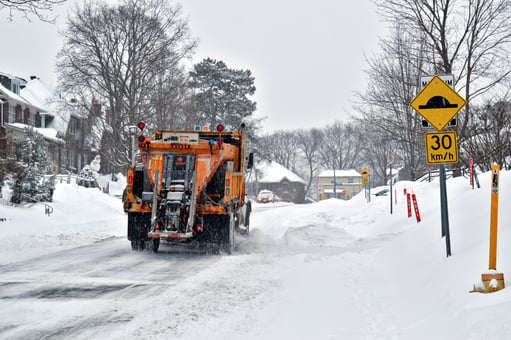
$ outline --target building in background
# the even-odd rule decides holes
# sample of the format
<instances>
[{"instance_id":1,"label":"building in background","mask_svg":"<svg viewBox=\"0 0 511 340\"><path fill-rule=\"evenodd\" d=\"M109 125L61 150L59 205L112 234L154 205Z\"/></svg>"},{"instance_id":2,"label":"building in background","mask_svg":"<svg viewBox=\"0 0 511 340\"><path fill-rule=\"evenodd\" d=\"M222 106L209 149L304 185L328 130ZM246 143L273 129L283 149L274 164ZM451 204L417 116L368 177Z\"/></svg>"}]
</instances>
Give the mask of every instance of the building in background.
<instances>
[{"instance_id":1,"label":"building in background","mask_svg":"<svg viewBox=\"0 0 511 340\"><path fill-rule=\"evenodd\" d=\"M345 200L349 200L363 189L362 180L362 175L357 171L352 169L350 170L326 170L321 172L318 176L318 200L322 200L332 198L336 198Z\"/></svg>"},{"instance_id":2,"label":"building in background","mask_svg":"<svg viewBox=\"0 0 511 340\"><path fill-rule=\"evenodd\" d=\"M305 203L305 194L306 182L300 177L277 162L271 161L260 161L255 164L255 166L247 180L247 193L254 197L262 190L266 189L272 191L277 197L276 199L281 201L297 203Z\"/></svg>"},{"instance_id":3,"label":"building in background","mask_svg":"<svg viewBox=\"0 0 511 340\"><path fill-rule=\"evenodd\" d=\"M82 105L73 100L68 100L54 95L40 79L34 76L27 80L0 72L0 159L14 158L16 140L22 137L26 128L32 128L44 137L45 142L52 159L52 166L48 171L54 173L68 172L77 173L98 154L94 144L91 131L97 130L90 127L87 112ZM101 106L93 103L91 106L92 110L101 110Z\"/></svg>"},{"instance_id":4,"label":"building in background","mask_svg":"<svg viewBox=\"0 0 511 340\"><path fill-rule=\"evenodd\" d=\"M25 128L32 128L44 137L45 146L51 156L52 168L48 171L55 171L59 161L60 149L64 143L55 129L46 128L44 124L47 113L47 109L43 106L33 102L22 95L22 91L26 87L27 81L22 78L12 76L4 73L0 73L0 159L4 160L15 157L15 148L18 139L24 136Z\"/></svg>"}]
</instances>

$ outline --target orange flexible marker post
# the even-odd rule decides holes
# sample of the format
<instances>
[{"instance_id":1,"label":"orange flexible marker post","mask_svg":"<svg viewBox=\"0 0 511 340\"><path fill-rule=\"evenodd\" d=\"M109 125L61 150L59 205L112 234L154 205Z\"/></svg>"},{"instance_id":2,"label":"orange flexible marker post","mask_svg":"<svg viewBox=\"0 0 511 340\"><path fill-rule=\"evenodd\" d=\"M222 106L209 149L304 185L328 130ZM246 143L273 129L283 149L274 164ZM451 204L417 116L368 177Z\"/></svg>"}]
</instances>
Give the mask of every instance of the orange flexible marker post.
<instances>
[{"instance_id":1,"label":"orange flexible marker post","mask_svg":"<svg viewBox=\"0 0 511 340\"><path fill-rule=\"evenodd\" d=\"M407 200L407 206L408 218L410 218L412 216L411 207L410 193L408 193L406 194Z\"/></svg>"},{"instance_id":2,"label":"orange flexible marker post","mask_svg":"<svg viewBox=\"0 0 511 340\"><path fill-rule=\"evenodd\" d=\"M421 221L418 205L416 198L416 196L413 192L412 197L412 199L414 207L415 214L417 222L417 223Z\"/></svg>"},{"instance_id":3,"label":"orange flexible marker post","mask_svg":"<svg viewBox=\"0 0 511 340\"><path fill-rule=\"evenodd\" d=\"M489 256L489 271L481 275L482 286L478 288L474 287L474 292L491 293L505 288L504 274L496 271L497 245L498 215L499 180L499 165L496 164L492 165L491 190L491 201L490 224L490 233Z\"/></svg>"},{"instance_id":4,"label":"orange flexible marker post","mask_svg":"<svg viewBox=\"0 0 511 340\"><path fill-rule=\"evenodd\" d=\"M495 164L492 165L491 200L490 228L490 234L489 269L496 270L497 240L498 220L498 208L499 186L499 165Z\"/></svg>"}]
</instances>

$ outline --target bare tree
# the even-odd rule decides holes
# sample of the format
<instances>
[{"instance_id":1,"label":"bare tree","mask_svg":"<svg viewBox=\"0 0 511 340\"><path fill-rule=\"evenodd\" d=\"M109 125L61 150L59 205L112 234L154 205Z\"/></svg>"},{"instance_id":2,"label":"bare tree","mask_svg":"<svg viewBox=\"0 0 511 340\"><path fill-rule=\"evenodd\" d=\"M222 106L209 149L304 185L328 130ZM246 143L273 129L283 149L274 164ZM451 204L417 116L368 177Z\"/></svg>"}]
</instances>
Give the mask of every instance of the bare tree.
<instances>
[{"instance_id":1,"label":"bare tree","mask_svg":"<svg viewBox=\"0 0 511 340\"><path fill-rule=\"evenodd\" d=\"M187 23L183 20L181 7L169 5L165 0L140 1L136 0L123 0L119 4L111 6L100 2L85 2L82 7L76 7L74 13L68 17L66 29L63 33L64 45L58 56L58 66L61 71L59 82L61 92L71 92L82 97L81 102L88 103L93 99L108 108L108 112L103 129L102 154L107 157L113 156L113 164L123 167L129 163L130 148L128 127L143 119L150 128L167 121L162 120L164 102L162 98L169 95L173 85L182 86L183 80L179 69L181 61L192 53L196 42L190 38Z\"/></svg>"},{"instance_id":2,"label":"bare tree","mask_svg":"<svg viewBox=\"0 0 511 340\"><path fill-rule=\"evenodd\" d=\"M466 102L463 115L460 120L462 124L459 128L459 133L462 140L467 134L466 130L471 118L470 107L472 99L487 92L497 84L509 79L511 69L508 59L511 36L511 4L509 0L470 0L466 1L446 0L374 0L387 20L393 23L399 22L402 29L406 29L409 35L417 40L415 46L419 46L426 51L423 67L417 70L423 74L440 73L453 73L457 82L456 88L460 91L464 91Z\"/></svg>"},{"instance_id":3,"label":"bare tree","mask_svg":"<svg viewBox=\"0 0 511 340\"><path fill-rule=\"evenodd\" d=\"M31 16L35 16L40 20L46 22L54 22L54 16L48 16L47 12L51 12L56 5L62 4L67 0L0 0L0 11L5 9L9 11L9 18L12 20L14 12L18 12L22 14L27 20L30 20Z\"/></svg>"},{"instance_id":4,"label":"bare tree","mask_svg":"<svg viewBox=\"0 0 511 340\"><path fill-rule=\"evenodd\" d=\"M322 139L322 134L321 129L313 128L308 130L304 130L304 129L297 131L295 135L298 148L302 153L308 166L308 176L309 180L308 181L306 190L306 194L309 194L314 177L314 171L318 161L318 154Z\"/></svg>"},{"instance_id":5,"label":"bare tree","mask_svg":"<svg viewBox=\"0 0 511 340\"><path fill-rule=\"evenodd\" d=\"M327 126L323 131L323 136L319 150L319 157L322 165L333 169L353 169L361 165L361 159L358 157L363 146L360 142L358 133L352 124L336 121L332 124Z\"/></svg>"},{"instance_id":6,"label":"bare tree","mask_svg":"<svg viewBox=\"0 0 511 340\"><path fill-rule=\"evenodd\" d=\"M473 107L474 118L469 129L470 135L462 145L463 149L474 159L474 163L483 171L489 171L493 163L497 163L504 169L511 169L511 162L510 158L511 152L511 104L507 97L500 100L492 100L479 107Z\"/></svg>"},{"instance_id":7,"label":"bare tree","mask_svg":"<svg viewBox=\"0 0 511 340\"><path fill-rule=\"evenodd\" d=\"M184 70L177 68L158 75L153 79L156 87L155 91L151 94L150 101L150 106L154 111L154 126L161 127L167 129L191 129L198 120L191 114L194 110L191 106L190 98L192 97L191 89L188 85L188 78Z\"/></svg>"},{"instance_id":8,"label":"bare tree","mask_svg":"<svg viewBox=\"0 0 511 340\"><path fill-rule=\"evenodd\" d=\"M281 130L261 136L256 142L257 148L261 158L273 161L275 161L290 170L296 173L296 162L298 151L298 145L296 141L296 134L292 131L286 131Z\"/></svg>"},{"instance_id":9,"label":"bare tree","mask_svg":"<svg viewBox=\"0 0 511 340\"><path fill-rule=\"evenodd\" d=\"M383 151L379 147L384 146L390 148L386 151L387 156L391 151L396 159L404 168L401 174L404 179L413 179L425 168L422 129L420 116L408 105L418 91L418 73L422 65L423 57L420 46L416 46L411 38L404 30L396 28L391 36L380 41L381 54L368 60L369 67L367 71L369 78L368 88L362 93L356 94L359 102L356 109L360 115L356 118L358 125L371 131L370 135L373 141L377 140L382 143L375 151L379 152L379 157L383 157ZM381 174L385 180L386 174L382 172ZM368 156L372 151L367 151ZM384 164L379 163L379 168Z\"/></svg>"},{"instance_id":10,"label":"bare tree","mask_svg":"<svg viewBox=\"0 0 511 340\"><path fill-rule=\"evenodd\" d=\"M394 153L393 146L393 140L389 138L389 136L381 133L376 126L375 127L364 125L359 127L360 130L364 132L361 137L360 141L364 144L364 148L362 150L361 157L369 169L369 171L371 178L371 183L375 185L386 185L389 179L389 175L387 171L389 167L389 155Z\"/></svg>"}]
</instances>

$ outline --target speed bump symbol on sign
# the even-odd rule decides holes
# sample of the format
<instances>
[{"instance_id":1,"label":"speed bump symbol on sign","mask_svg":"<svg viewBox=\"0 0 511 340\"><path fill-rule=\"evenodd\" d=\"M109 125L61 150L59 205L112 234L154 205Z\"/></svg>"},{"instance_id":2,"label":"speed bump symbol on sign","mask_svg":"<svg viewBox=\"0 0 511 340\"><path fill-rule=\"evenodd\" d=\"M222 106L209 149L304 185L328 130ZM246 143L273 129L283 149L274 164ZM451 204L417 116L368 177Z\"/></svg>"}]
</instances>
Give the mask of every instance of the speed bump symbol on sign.
<instances>
[{"instance_id":1,"label":"speed bump symbol on sign","mask_svg":"<svg viewBox=\"0 0 511 340\"><path fill-rule=\"evenodd\" d=\"M453 89L442 80L439 76L435 75L428 83L410 103L410 106L436 129L440 131L452 120L465 104L465 100Z\"/></svg>"},{"instance_id":2,"label":"speed bump symbol on sign","mask_svg":"<svg viewBox=\"0 0 511 340\"><path fill-rule=\"evenodd\" d=\"M425 133L426 159L428 164L458 163L458 157L457 136L455 131L448 131L444 132Z\"/></svg>"}]
</instances>

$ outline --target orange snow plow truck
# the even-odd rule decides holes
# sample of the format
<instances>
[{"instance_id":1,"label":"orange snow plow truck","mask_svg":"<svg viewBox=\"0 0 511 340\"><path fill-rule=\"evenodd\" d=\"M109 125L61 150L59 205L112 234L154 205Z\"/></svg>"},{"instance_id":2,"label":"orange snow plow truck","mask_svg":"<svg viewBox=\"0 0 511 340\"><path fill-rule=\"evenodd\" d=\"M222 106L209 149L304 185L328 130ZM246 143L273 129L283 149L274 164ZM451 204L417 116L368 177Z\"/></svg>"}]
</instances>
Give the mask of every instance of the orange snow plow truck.
<instances>
[{"instance_id":1,"label":"orange snow plow truck","mask_svg":"<svg viewBox=\"0 0 511 340\"><path fill-rule=\"evenodd\" d=\"M141 122L137 125L142 130L138 138L138 151L127 174L127 183L123 209L128 215L128 225L127 236L133 250L150 250L157 252L161 243L172 245L182 244L207 251L231 253L234 246L234 232L248 233L251 202L245 199L245 170L251 168L253 162L252 153L246 158L246 136L243 132L243 125L237 132L224 132L223 125L218 125L216 132L203 130L187 131L164 130L153 132L148 136L144 136L145 123Z\"/></svg>"}]
</instances>

